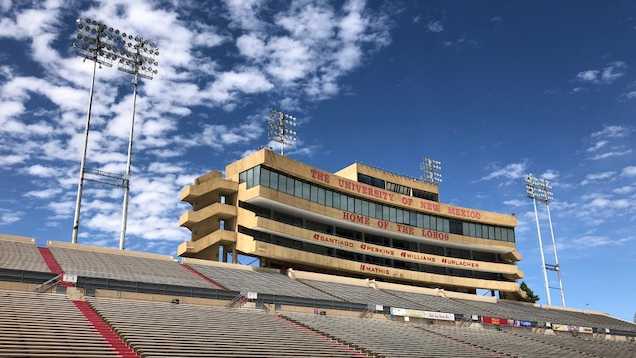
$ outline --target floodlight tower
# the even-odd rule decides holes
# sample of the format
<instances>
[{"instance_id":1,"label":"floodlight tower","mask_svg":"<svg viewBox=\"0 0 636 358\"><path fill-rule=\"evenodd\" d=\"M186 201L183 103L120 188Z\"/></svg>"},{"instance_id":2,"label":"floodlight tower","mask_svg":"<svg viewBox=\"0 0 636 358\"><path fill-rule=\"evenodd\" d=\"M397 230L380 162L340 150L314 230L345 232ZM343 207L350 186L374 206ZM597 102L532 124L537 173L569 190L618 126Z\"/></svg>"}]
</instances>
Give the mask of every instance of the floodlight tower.
<instances>
[{"instance_id":1,"label":"floodlight tower","mask_svg":"<svg viewBox=\"0 0 636 358\"><path fill-rule=\"evenodd\" d=\"M297 120L295 117L281 111L271 110L268 120L268 135L269 139L281 144L281 155L284 155L285 144L292 145L297 141L297 133L293 128L297 126Z\"/></svg>"},{"instance_id":2,"label":"floodlight tower","mask_svg":"<svg viewBox=\"0 0 636 358\"><path fill-rule=\"evenodd\" d=\"M158 73L157 68L159 51L155 45L141 37L126 33L89 18L81 18L76 20L77 26L77 34L73 46L81 57L87 60L93 61L93 67L82 156L80 164L80 173L71 243L77 243L80 218L81 202L84 180L91 180L110 185L124 188L124 198L122 218L122 227L119 246L123 250L125 246L125 233L127 218L130 173L132 156L132 145L138 81L140 77L150 79ZM96 69L98 63L109 67L118 62L118 69L134 75L133 84L133 111L129 138L126 171L122 175L96 170L89 170L85 167L93 97ZM87 176L88 173L94 177Z\"/></svg>"},{"instance_id":3,"label":"floodlight tower","mask_svg":"<svg viewBox=\"0 0 636 358\"><path fill-rule=\"evenodd\" d=\"M440 161L434 160L428 157L424 157L420 165L420 169L422 170L422 177L423 181L436 185L438 185L442 182L441 163Z\"/></svg>"},{"instance_id":4,"label":"floodlight tower","mask_svg":"<svg viewBox=\"0 0 636 358\"><path fill-rule=\"evenodd\" d=\"M566 305L560 266L558 258L557 247L550 212L549 204L553 199L552 187L549 180L537 178L530 174L526 176L526 193L533 201L538 238L542 264L542 268L546 292L547 305L551 305L551 296L549 283L547 271L551 271L556 273L559 287L553 287L558 290L559 289L562 307ZM541 201L546 207L547 214L552 242L555 264L546 264L544 252L538 213L536 202Z\"/></svg>"}]
</instances>

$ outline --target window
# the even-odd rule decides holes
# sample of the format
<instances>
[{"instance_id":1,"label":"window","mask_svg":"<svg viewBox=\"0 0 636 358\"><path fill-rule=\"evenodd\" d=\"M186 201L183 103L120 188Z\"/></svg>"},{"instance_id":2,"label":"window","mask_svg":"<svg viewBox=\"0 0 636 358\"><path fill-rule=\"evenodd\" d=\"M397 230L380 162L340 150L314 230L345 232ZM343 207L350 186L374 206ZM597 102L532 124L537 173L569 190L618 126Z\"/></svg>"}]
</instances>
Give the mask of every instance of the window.
<instances>
[{"instance_id":1,"label":"window","mask_svg":"<svg viewBox=\"0 0 636 358\"><path fill-rule=\"evenodd\" d=\"M294 181L294 195L297 197L301 198L303 197L302 192L303 194L303 190L302 186L303 184L301 181L295 180Z\"/></svg>"},{"instance_id":2,"label":"window","mask_svg":"<svg viewBox=\"0 0 636 358\"><path fill-rule=\"evenodd\" d=\"M345 195L341 194L340 197L340 209L344 211L348 211L348 207L349 197Z\"/></svg>"},{"instance_id":3,"label":"window","mask_svg":"<svg viewBox=\"0 0 636 358\"><path fill-rule=\"evenodd\" d=\"M390 211L388 206L384 206L383 204L382 209L382 216L383 220L389 220L390 218Z\"/></svg>"},{"instance_id":4,"label":"window","mask_svg":"<svg viewBox=\"0 0 636 358\"><path fill-rule=\"evenodd\" d=\"M261 176L260 181L261 185L268 187L269 187L270 183L270 175L271 175L269 170L265 168L261 168Z\"/></svg>"},{"instance_id":5,"label":"window","mask_svg":"<svg viewBox=\"0 0 636 358\"><path fill-rule=\"evenodd\" d=\"M475 237L482 237L482 225L480 224L476 224L475 227Z\"/></svg>"},{"instance_id":6,"label":"window","mask_svg":"<svg viewBox=\"0 0 636 358\"><path fill-rule=\"evenodd\" d=\"M310 200L313 202L317 202L318 200L318 189L316 186L312 185L311 184L310 191L310 195L311 193Z\"/></svg>"},{"instance_id":7,"label":"window","mask_svg":"<svg viewBox=\"0 0 636 358\"><path fill-rule=\"evenodd\" d=\"M304 200L310 200L310 184L302 182L303 190L302 196Z\"/></svg>"},{"instance_id":8,"label":"window","mask_svg":"<svg viewBox=\"0 0 636 358\"><path fill-rule=\"evenodd\" d=\"M493 226L488 226L488 238L491 239L495 239L495 231Z\"/></svg>"},{"instance_id":9,"label":"window","mask_svg":"<svg viewBox=\"0 0 636 358\"><path fill-rule=\"evenodd\" d=\"M370 202L368 203L369 211L369 216L374 218L378 218L376 216L376 204L372 202Z\"/></svg>"},{"instance_id":10,"label":"window","mask_svg":"<svg viewBox=\"0 0 636 358\"><path fill-rule=\"evenodd\" d=\"M278 174L275 172L271 171L270 174L271 174L270 179L270 187L275 190L278 190Z\"/></svg>"},{"instance_id":11,"label":"window","mask_svg":"<svg viewBox=\"0 0 636 358\"><path fill-rule=\"evenodd\" d=\"M352 213L355 212L354 198L352 197L347 197L347 211L352 212Z\"/></svg>"},{"instance_id":12,"label":"window","mask_svg":"<svg viewBox=\"0 0 636 358\"><path fill-rule=\"evenodd\" d=\"M430 223L429 228L433 230L436 230L437 224L437 218L434 216L429 216L430 220Z\"/></svg>"},{"instance_id":13,"label":"window","mask_svg":"<svg viewBox=\"0 0 636 358\"><path fill-rule=\"evenodd\" d=\"M366 216L370 216L369 213L369 202L365 201L362 201L362 205L361 210L362 215Z\"/></svg>"},{"instance_id":14,"label":"window","mask_svg":"<svg viewBox=\"0 0 636 358\"><path fill-rule=\"evenodd\" d=\"M393 222L395 222L397 221L396 216L397 218L396 208L392 207L390 207L389 210L389 220Z\"/></svg>"},{"instance_id":15,"label":"window","mask_svg":"<svg viewBox=\"0 0 636 358\"><path fill-rule=\"evenodd\" d=\"M431 226L430 222L431 218L429 215L427 215L423 214L423 228L430 228Z\"/></svg>"},{"instance_id":16,"label":"window","mask_svg":"<svg viewBox=\"0 0 636 358\"><path fill-rule=\"evenodd\" d=\"M253 186L256 186L260 184L260 178L261 174L260 173L261 169L260 165L254 168L254 181Z\"/></svg>"},{"instance_id":17,"label":"window","mask_svg":"<svg viewBox=\"0 0 636 358\"><path fill-rule=\"evenodd\" d=\"M287 184L287 177L281 174L279 174L278 177L278 190L281 192L286 192Z\"/></svg>"},{"instance_id":18,"label":"window","mask_svg":"<svg viewBox=\"0 0 636 358\"><path fill-rule=\"evenodd\" d=\"M287 177L287 188L286 193L290 195L294 195L294 184L295 180L293 178L289 177Z\"/></svg>"},{"instance_id":19,"label":"window","mask_svg":"<svg viewBox=\"0 0 636 358\"><path fill-rule=\"evenodd\" d=\"M239 183L244 183L246 180L246 171L244 171L239 174Z\"/></svg>"},{"instance_id":20,"label":"window","mask_svg":"<svg viewBox=\"0 0 636 358\"><path fill-rule=\"evenodd\" d=\"M332 207L333 205L332 200L333 196L333 192L329 190L326 190L325 193L325 205L328 207Z\"/></svg>"},{"instance_id":21,"label":"window","mask_svg":"<svg viewBox=\"0 0 636 358\"><path fill-rule=\"evenodd\" d=\"M396 209L396 222L402 224L404 221L403 214L403 210L399 209Z\"/></svg>"},{"instance_id":22,"label":"window","mask_svg":"<svg viewBox=\"0 0 636 358\"><path fill-rule=\"evenodd\" d=\"M437 223L436 230L442 232L444 231L444 219L440 218L437 218Z\"/></svg>"},{"instance_id":23,"label":"window","mask_svg":"<svg viewBox=\"0 0 636 358\"><path fill-rule=\"evenodd\" d=\"M417 226L417 217L416 213L412 213L414 212L410 213L410 225L413 226Z\"/></svg>"},{"instance_id":24,"label":"window","mask_svg":"<svg viewBox=\"0 0 636 358\"><path fill-rule=\"evenodd\" d=\"M354 201L355 207L355 213L360 214L362 213L362 207L361 205L362 201L360 199L356 198L355 199L355 203Z\"/></svg>"},{"instance_id":25,"label":"window","mask_svg":"<svg viewBox=\"0 0 636 358\"><path fill-rule=\"evenodd\" d=\"M467 234L469 236L475 236L475 231L476 225L473 223L468 223L467 226L468 229Z\"/></svg>"},{"instance_id":26,"label":"window","mask_svg":"<svg viewBox=\"0 0 636 358\"><path fill-rule=\"evenodd\" d=\"M339 209L340 209L340 204L341 196L339 193L335 192L333 192L333 207Z\"/></svg>"},{"instance_id":27,"label":"window","mask_svg":"<svg viewBox=\"0 0 636 358\"><path fill-rule=\"evenodd\" d=\"M424 227L424 216L425 215L417 213L419 214L416 214L416 226L422 228Z\"/></svg>"},{"instance_id":28,"label":"window","mask_svg":"<svg viewBox=\"0 0 636 358\"><path fill-rule=\"evenodd\" d=\"M448 233L449 231L449 220L447 219L443 219L443 232L444 232Z\"/></svg>"},{"instance_id":29,"label":"window","mask_svg":"<svg viewBox=\"0 0 636 358\"><path fill-rule=\"evenodd\" d=\"M251 169L247 171L246 184L247 182L247 188L250 188L254 186L254 171L255 170Z\"/></svg>"},{"instance_id":30,"label":"window","mask_svg":"<svg viewBox=\"0 0 636 358\"><path fill-rule=\"evenodd\" d=\"M318 188L318 203L324 206L325 204L325 190L322 188Z\"/></svg>"},{"instance_id":31,"label":"window","mask_svg":"<svg viewBox=\"0 0 636 358\"><path fill-rule=\"evenodd\" d=\"M499 227L495 227L495 239L498 240L502 240L501 228Z\"/></svg>"}]
</instances>

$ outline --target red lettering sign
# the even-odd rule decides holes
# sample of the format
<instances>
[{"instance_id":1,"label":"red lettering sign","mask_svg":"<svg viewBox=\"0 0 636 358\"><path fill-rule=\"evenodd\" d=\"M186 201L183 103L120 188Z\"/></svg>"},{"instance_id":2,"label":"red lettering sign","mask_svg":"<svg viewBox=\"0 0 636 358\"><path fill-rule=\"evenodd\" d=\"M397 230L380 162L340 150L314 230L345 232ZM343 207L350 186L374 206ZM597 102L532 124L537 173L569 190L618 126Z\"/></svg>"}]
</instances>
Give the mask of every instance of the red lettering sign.
<instances>
[{"instance_id":1,"label":"red lettering sign","mask_svg":"<svg viewBox=\"0 0 636 358\"><path fill-rule=\"evenodd\" d=\"M326 183L329 183L329 174L313 169L311 169L312 178Z\"/></svg>"}]
</instances>

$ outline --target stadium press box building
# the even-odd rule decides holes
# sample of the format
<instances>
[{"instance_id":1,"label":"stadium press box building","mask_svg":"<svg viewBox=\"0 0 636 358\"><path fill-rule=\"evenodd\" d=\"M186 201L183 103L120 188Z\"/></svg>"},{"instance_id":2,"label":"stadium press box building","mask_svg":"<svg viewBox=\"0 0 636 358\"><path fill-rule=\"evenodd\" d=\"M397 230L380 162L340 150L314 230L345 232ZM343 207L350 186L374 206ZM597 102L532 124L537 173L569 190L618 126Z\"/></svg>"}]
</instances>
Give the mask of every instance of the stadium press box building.
<instances>
[{"instance_id":1,"label":"stadium press box building","mask_svg":"<svg viewBox=\"0 0 636 358\"><path fill-rule=\"evenodd\" d=\"M258 257L262 267L300 270L359 278L371 278L382 281L471 293L479 289L498 291L501 297L515 298L521 295L516 281L524 276L516 264L521 258L515 244L516 218L512 215L467 208L440 203L438 186L358 163L352 164L335 173L330 173L277 154L268 149L263 149L226 166L225 175L217 171L204 174L182 190L180 199L191 204L192 209L181 216L180 225L191 230L191 239L178 246L179 256L208 260L225 260L227 255L218 252L231 252Z\"/></svg>"}]
</instances>

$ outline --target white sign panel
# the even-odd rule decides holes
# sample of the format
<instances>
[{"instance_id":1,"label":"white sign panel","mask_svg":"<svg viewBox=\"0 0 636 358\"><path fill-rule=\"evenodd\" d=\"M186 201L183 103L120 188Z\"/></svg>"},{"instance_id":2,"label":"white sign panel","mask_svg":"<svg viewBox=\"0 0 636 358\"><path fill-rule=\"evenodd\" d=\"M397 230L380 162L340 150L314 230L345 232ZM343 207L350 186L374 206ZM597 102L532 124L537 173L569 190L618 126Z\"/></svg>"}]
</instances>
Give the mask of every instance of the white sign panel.
<instances>
[{"instance_id":1,"label":"white sign panel","mask_svg":"<svg viewBox=\"0 0 636 358\"><path fill-rule=\"evenodd\" d=\"M62 281L67 282L73 283L77 283L77 275L75 274L64 273L62 280Z\"/></svg>"},{"instance_id":2,"label":"white sign panel","mask_svg":"<svg viewBox=\"0 0 636 358\"><path fill-rule=\"evenodd\" d=\"M405 316L417 318L422 318L426 319L439 320L454 321L455 319L454 314L450 313L439 312L425 311L397 308L391 307L391 314L397 316Z\"/></svg>"},{"instance_id":3,"label":"white sign panel","mask_svg":"<svg viewBox=\"0 0 636 358\"><path fill-rule=\"evenodd\" d=\"M257 299L258 295L257 292L247 292L247 296L246 294L247 299L252 300L253 300Z\"/></svg>"}]
</instances>

